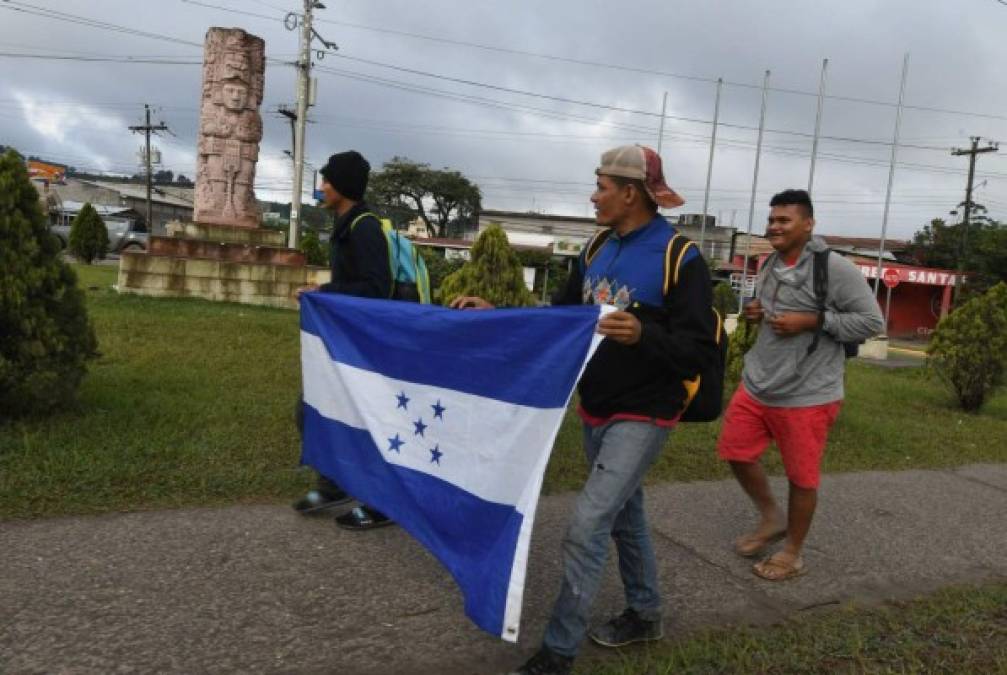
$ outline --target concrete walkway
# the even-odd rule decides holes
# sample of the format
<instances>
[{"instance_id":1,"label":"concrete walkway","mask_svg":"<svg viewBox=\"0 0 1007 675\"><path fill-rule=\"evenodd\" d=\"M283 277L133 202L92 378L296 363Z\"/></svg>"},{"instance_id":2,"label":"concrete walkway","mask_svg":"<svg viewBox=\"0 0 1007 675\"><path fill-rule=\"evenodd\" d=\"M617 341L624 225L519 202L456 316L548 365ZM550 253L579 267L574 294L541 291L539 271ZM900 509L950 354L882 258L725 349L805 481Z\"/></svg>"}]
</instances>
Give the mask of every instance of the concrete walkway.
<instances>
[{"instance_id":1,"label":"concrete walkway","mask_svg":"<svg viewBox=\"0 0 1007 675\"><path fill-rule=\"evenodd\" d=\"M536 649L560 574L559 544L574 496L543 498L533 541L521 645L510 645L476 630L463 615L459 592L442 568L398 527L354 534L335 529L330 518L301 518L284 505L182 510L0 523L0 673L227 673L232 672L382 674L502 672ZM827 477L806 558L810 574L785 584L764 583L750 574L750 562L734 557L729 544L751 524L750 508L736 486L729 482L660 485L648 490L648 506L657 546L668 617L667 633L673 637L703 626L774 621L853 599L872 601L907 597L949 584L1007 578L1007 465L982 465L955 470L846 474ZM599 619L623 609L613 564L594 610ZM599 650L587 647L584 655L596 658Z\"/></svg>"}]
</instances>

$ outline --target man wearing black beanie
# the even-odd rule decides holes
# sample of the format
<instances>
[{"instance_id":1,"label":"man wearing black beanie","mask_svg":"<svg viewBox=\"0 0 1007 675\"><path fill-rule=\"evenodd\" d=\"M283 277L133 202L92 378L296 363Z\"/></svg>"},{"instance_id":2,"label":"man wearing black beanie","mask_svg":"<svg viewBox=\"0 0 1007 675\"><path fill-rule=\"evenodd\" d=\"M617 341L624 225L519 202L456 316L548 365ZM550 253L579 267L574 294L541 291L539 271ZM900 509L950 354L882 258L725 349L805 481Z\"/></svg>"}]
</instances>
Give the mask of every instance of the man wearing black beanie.
<instances>
[{"instance_id":1,"label":"man wearing black beanie","mask_svg":"<svg viewBox=\"0 0 1007 675\"><path fill-rule=\"evenodd\" d=\"M380 221L363 200L369 177L370 165L360 153L352 150L332 155L320 172L323 178L322 187L324 206L336 215L330 243L331 280L327 283L298 289L298 298L302 292L320 291L364 297L390 299L394 292L387 242ZM318 486L295 504L293 508L304 514L336 506L351 501L352 497L330 480L319 474ZM385 515L365 505L361 505L336 518L337 525L349 529L360 530L393 524ZM303 430L303 402L298 403L298 427Z\"/></svg>"}]
</instances>

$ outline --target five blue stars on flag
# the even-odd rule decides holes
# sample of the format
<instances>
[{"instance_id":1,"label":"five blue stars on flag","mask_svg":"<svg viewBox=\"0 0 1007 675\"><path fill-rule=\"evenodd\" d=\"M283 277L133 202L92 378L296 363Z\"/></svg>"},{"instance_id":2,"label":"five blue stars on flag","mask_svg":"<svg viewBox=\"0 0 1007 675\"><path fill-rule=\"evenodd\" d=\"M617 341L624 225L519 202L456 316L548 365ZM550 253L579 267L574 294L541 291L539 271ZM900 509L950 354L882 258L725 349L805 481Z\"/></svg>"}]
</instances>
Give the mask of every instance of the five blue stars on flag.
<instances>
[{"instance_id":1,"label":"five blue stars on flag","mask_svg":"<svg viewBox=\"0 0 1007 675\"><path fill-rule=\"evenodd\" d=\"M394 437L388 438L389 446L388 451L401 454L402 448L407 445L397 432ZM414 436L425 438L425 432L429 427L420 415L413 423L414 429ZM439 398L436 403L430 405L433 411L433 418L444 421L444 413L449 409L443 405ZM396 409L409 410L408 405L411 400L403 390L396 396L397 404ZM431 455L430 462L440 465L444 452L440 450L439 443L429 450Z\"/></svg>"}]
</instances>

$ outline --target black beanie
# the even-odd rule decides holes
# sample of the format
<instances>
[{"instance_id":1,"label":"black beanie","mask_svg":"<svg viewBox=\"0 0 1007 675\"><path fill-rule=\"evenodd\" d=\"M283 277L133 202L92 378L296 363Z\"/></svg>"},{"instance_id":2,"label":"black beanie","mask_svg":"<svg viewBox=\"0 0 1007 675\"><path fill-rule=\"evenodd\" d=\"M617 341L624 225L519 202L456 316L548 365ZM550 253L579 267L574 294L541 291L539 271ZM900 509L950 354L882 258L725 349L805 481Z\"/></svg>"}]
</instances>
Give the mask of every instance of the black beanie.
<instances>
[{"instance_id":1,"label":"black beanie","mask_svg":"<svg viewBox=\"0 0 1007 675\"><path fill-rule=\"evenodd\" d=\"M335 154L330 157L327 163L320 171L325 180L343 196L354 201L362 201L367 185L369 176L370 166L366 159L358 152L352 150Z\"/></svg>"}]
</instances>

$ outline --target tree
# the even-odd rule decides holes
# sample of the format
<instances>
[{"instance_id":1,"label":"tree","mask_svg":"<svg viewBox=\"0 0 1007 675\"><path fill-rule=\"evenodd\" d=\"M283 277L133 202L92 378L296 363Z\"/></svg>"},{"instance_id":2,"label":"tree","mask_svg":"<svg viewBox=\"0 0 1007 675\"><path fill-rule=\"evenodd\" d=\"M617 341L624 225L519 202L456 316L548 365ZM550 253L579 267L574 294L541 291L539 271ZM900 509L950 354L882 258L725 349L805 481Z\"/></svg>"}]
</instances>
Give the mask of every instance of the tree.
<instances>
[{"instance_id":1,"label":"tree","mask_svg":"<svg viewBox=\"0 0 1007 675\"><path fill-rule=\"evenodd\" d=\"M947 225L943 219L936 218L914 234L911 247L911 255L922 265L947 269L956 269L960 250L961 230L959 225Z\"/></svg>"},{"instance_id":2,"label":"tree","mask_svg":"<svg viewBox=\"0 0 1007 675\"><path fill-rule=\"evenodd\" d=\"M985 294L974 297L939 322L928 347L928 365L953 391L961 408L970 412L979 410L995 387L1002 383L1007 363L1007 284L1001 283Z\"/></svg>"},{"instance_id":3,"label":"tree","mask_svg":"<svg viewBox=\"0 0 1007 675\"><path fill-rule=\"evenodd\" d=\"M985 277L984 286L988 287L1002 281L1007 283L1007 226L995 223L981 231L976 244L976 253L978 260L978 271Z\"/></svg>"},{"instance_id":4,"label":"tree","mask_svg":"<svg viewBox=\"0 0 1007 675\"><path fill-rule=\"evenodd\" d=\"M194 184L192 180L187 177L183 174L180 174L176 177L175 182L176 184L183 187L192 187Z\"/></svg>"},{"instance_id":5,"label":"tree","mask_svg":"<svg viewBox=\"0 0 1007 675\"><path fill-rule=\"evenodd\" d=\"M95 355L97 343L85 310L83 294L78 288L73 270L61 260L58 240L50 232L38 204L38 197L21 159L11 150L0 156L0 418L33 412L38 413L64 406L72 399L85 372L86 360Z\"/></svg>"},{"instance_id":6,"label":"tree","mask_svg":"<svg viewBox=\"0 0 1007 675\"><path fill-rule=\"evenodd\" d=\"M531 306L535 300L524 284L522 266L514 250L510 248L505 231L497 225L491 225L477 239L472 249L471 260L463 265L461 269L447 276L442 283L437 298L444 306L459 296L478 296L499 307Z\"/></svg>"},{"instance_id":7,"label":"tree","mask_svg":"<svg viewBox=\"0 0 1007 675\"><path fill-rule=\"evenodd\" d=\"M433 169L427 164L413 162L405 158L396 157L384 164L381 171L372 175L369 183L368 202L397 224L418 217L422 219L431 237L446 237L449 225L455 230L462 230L471 226L481 207L481 193L478 187L457 171L446 169Z\"/></svg>"},{"instance_id":8,"label":"tree","mask_svg":"<svg viewBox=\"0 0 1007 675\"><path fill-rule=\"evenodd\" d=\"M73 220L69 234L68 249L76 258L86 264L90 264L96 259L103 259L107 252L109 243L107 229L103 221L90 203L85 203L81 210Z\"/></svg>"},{"instance_id":9,"label":"tree","mask_svg":"<svg viewBox=\"0 0 1007 675\"><path fill-rule=\"evenodd\" d=\"M174 182L174 173L170 170L159 170L154 172L152 178L154 183L161 184L170 184Z\"/></svg>"}]
</instances>

